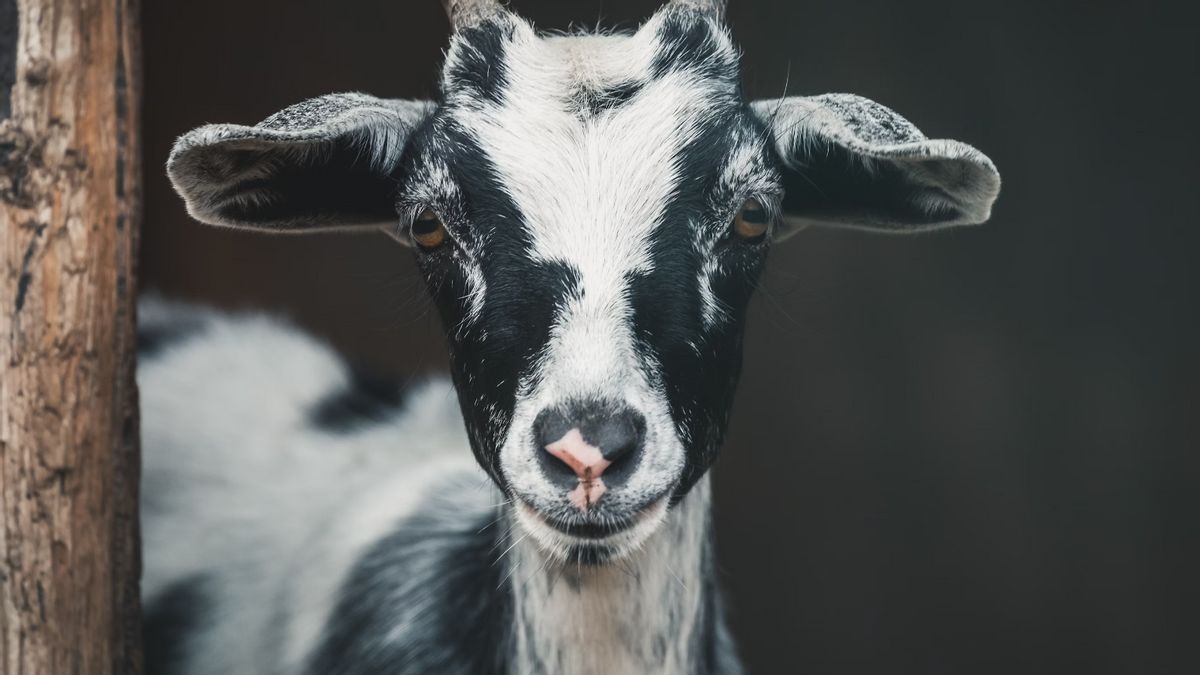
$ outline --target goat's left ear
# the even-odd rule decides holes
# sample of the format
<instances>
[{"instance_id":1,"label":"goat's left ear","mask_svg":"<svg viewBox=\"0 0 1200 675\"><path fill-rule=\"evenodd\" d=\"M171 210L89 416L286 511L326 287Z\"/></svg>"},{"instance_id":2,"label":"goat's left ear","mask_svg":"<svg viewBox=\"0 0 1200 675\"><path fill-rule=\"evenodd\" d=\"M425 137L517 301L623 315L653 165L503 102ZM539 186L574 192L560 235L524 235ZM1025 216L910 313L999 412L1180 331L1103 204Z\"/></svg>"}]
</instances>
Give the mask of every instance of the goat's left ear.
<instances>
[{"instance_id":1,"label":"goat's left ear","mask_svg":"<svg viewBox=\"0 0 1200 675\"><path fill-rule=\"evenodd\" d=\"M336 229L396 228L397 218L395 207L396 178L392 175L398 165L411 132L429 116L435 105L424 101L390 100L354 93L321 96L284 109L253 127L220 123L197 128L178 139L167 162L168 175L194 219L210 224L273 232L306 232Z\"/></svg>"},{"instance_id":2,"label":"goat's left ear","mask_svg":"<svg viewBox=\"0 0 1200 675\"><path fill-rule=\"evenodd\" d=\"M834 226L903 233L986 222L1000 187L1000 177L993 163L974 147L953 140L928 140L916 127L890 109L864 98L846 93L753 102L752 111L769 128L784 175L784 224L776 238L785 238L809 225Z\"/></svg>"}]
</instances>

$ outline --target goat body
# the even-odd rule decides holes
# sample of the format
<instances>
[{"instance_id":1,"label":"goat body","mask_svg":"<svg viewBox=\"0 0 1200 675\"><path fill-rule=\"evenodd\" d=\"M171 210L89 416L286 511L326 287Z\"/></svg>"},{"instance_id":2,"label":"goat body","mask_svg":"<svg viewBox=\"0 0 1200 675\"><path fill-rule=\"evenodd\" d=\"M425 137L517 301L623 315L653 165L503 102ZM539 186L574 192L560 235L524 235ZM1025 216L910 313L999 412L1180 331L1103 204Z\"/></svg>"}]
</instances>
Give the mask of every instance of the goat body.
<instances>
[{"instance_id":1,"label":"goat body","mask_svg":"<svg viewBox=\"0 0 1200 675\"><path fill-rule=\"evenodd\" d=\"M442 673L738 673L712 570L708 470L720 451L740 370L747 308L771 247L810 225L905 233L985 221L999 189L998 173L984 154L958 141L932 140L885 106L847 94L746 101L739 86L739 57L717 0L674 0L631 33L545 35L492 0L449 1L454 27L437 101L386 100L359 93L334 94L293 105L254 126L211 124L181 136L168 161L168 174L193 216L207 223L263 231L382 230L412 249L447 334L451 380L401 386L352 370L314 341L265 318L227 318L153 301L144 306L145 499L147 639L151 675Z\"/></svg>"},{"instance_id":2,"label":"goat body","mask_svg":"<svg viewBox=\"0 0 1200 675\"><path fill-rule=\"evenodd\" d=\"M355 372L328 348L282 322L259 316L231 316L150 299L141 305L139 380L144 408L144 516L147 673L201 675L237 673L319 674L416 673L738 673L712 579L707 480L691 492L641 550L617 566L559 565L516 528L508 501L472 460L452 388L444 379L392 383Z\"/></svg>"}]
</instances>

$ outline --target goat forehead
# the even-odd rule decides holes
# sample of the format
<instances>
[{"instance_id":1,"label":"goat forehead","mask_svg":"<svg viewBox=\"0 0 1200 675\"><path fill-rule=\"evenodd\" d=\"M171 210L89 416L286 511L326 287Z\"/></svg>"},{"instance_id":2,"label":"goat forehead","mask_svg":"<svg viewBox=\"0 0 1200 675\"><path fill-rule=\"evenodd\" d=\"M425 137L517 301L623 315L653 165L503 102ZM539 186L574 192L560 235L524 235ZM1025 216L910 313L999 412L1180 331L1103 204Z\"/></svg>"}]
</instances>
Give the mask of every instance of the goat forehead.
<instances>
[{"instance_id":1,"label":"goat forehead","mask_svg":"<svg viewBox=\"0 0 1200 675\"><path fill-rule=\"evenodd\" d=\"M632 35L596 35L552 36L528 43L525 50L514 52L513 69L541 70L558 80L557 84L567 89L578 87L604 88L618 83L648 78L657 49L657 42L636 34Z\"/></svg>"},{"instance_id":2,"label":"goat forehead","mask_svg":"<svg viewBox=\"0 0 1200 675\"><path fill-rule=\"evenodd\" d=\"M736 88L740 56L728 33L716 24L700 19L690 13L673 13L657 16L633 33L586 33L542 35L521 19L509 16L457 34L451 43L443 71L442 88L448 99L459 98L470 106L472 99L498 99L503 89L515 79L536 80L544 86L542 93L549 97L561 96L581 87L603 88L630 82L642 81L674 71L689 71L697 77Z\"/></svg>"},{"instance_id":3,"label":"goat forehead","mask_svg":"<svg viewBox=\"0 0 1200 675\"><path fill-rule=\"evenodd\" d=\"M447 115L454 125L467 131L476 141L522 215L523 236L531 242L530 255L534 260L571 262L587 280L600 276L613 280L650 269L648 240L679 191L684 156L715 118L735 119L741 102L733 78L708 76L693 68L661 69L665 46L657 33L644 31L630 35L565 36L545 38L518 34L504 44L502 86L482 97L468 85L461 91L448 91ZM709 147L702 150L710 156L721 157Z\"/></svg>"}]
</instances>

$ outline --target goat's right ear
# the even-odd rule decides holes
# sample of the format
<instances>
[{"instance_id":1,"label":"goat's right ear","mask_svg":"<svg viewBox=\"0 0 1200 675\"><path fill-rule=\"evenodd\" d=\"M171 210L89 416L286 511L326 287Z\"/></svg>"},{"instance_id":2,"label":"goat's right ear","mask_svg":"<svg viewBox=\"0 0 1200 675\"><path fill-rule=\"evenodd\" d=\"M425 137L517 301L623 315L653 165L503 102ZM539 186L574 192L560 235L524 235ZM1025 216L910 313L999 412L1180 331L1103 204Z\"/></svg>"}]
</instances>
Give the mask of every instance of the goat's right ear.
<instances>
[{"instance_id":1,"label":"goat's right ear","mask_svg":"<svg viewBox=\"0 0 1200 675\"><path fill-rule=\"evenodd\" d=\"M431 115L435 104L423 101L387 100L356 93L324 95L286 108L253 127L224 124L202 126L178 138L167 162L167 172L174 186L185 202L190 216L209 224L273 232L300 232L352 228L396 228L395 203L396 180L393 176L412 131Z\"/></svg>"}]
</instances>

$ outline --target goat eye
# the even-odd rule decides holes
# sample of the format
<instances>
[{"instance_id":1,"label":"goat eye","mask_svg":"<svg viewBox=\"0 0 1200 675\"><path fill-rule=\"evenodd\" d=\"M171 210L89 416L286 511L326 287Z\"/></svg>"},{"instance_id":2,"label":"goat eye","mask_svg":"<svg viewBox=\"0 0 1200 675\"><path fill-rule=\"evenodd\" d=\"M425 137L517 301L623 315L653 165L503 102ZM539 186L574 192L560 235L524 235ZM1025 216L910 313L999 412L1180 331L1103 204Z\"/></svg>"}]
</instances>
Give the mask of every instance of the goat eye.
<instances>
[{"instance_id":1,"label":"goat eye","mask_svg":"<svg viewBox=\"0 0 1200 675\"><path fill-rule=\"evenodd\" d=\"M765 208L757 199L752 198L745 201L735 216L732 227L735 234L743 240L755 242L760 241L765 237L770 225L768 212Z\"/></svg>"},{"instance_id":2,"label":"goat eye","mask_svg":"<svg viewBox=\"0 0 1200 675\"><path fill-rule=\"evenodd\" d=\"M425 250L431 250L439 247L445 243L448 238L448 233L442 221L432 209L424 209L413 222L411 227L412 237L416 244Z\"/></svg>"}]
</instances>

